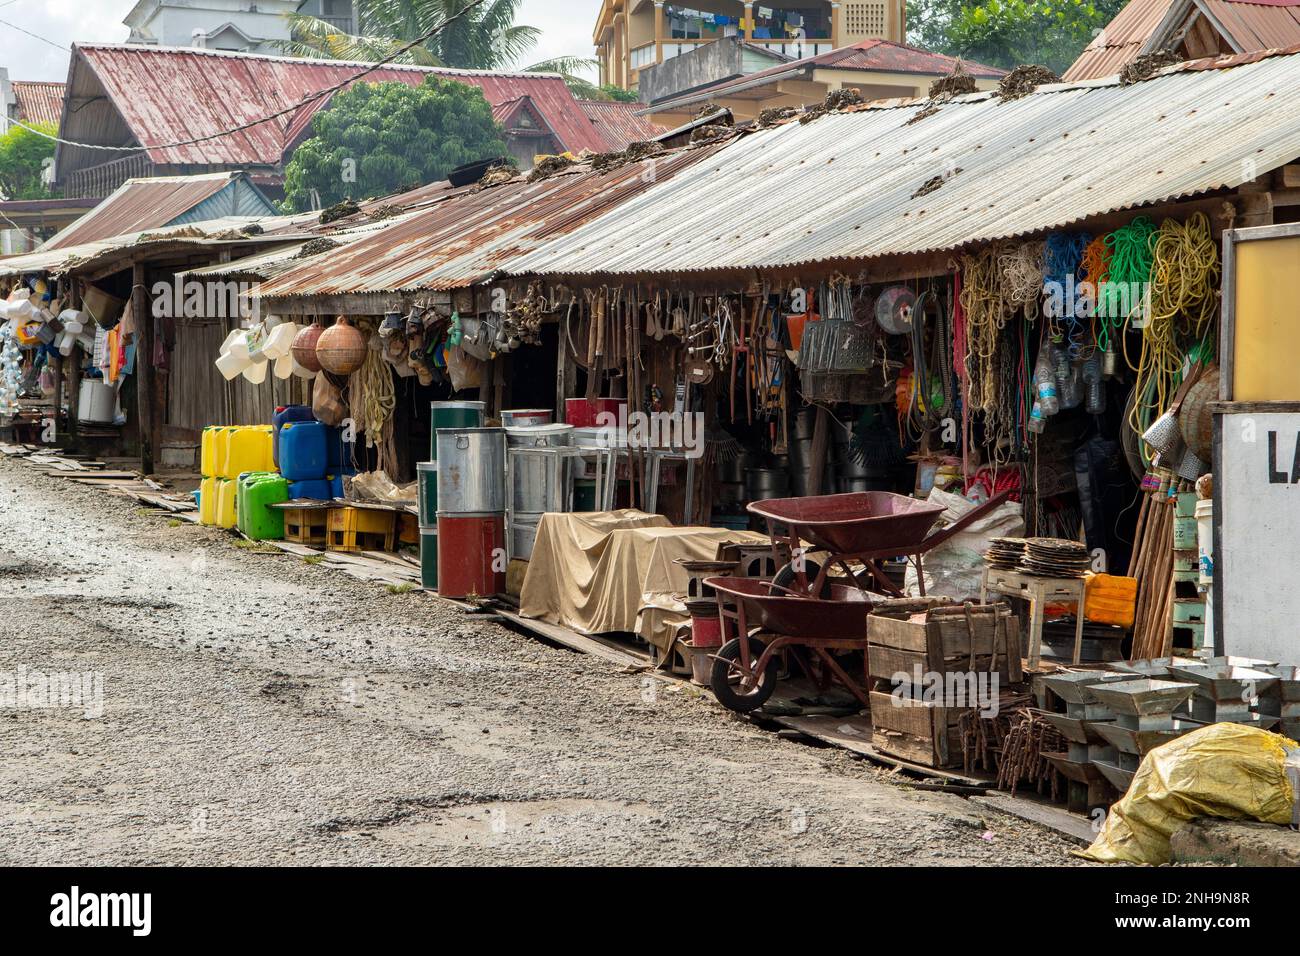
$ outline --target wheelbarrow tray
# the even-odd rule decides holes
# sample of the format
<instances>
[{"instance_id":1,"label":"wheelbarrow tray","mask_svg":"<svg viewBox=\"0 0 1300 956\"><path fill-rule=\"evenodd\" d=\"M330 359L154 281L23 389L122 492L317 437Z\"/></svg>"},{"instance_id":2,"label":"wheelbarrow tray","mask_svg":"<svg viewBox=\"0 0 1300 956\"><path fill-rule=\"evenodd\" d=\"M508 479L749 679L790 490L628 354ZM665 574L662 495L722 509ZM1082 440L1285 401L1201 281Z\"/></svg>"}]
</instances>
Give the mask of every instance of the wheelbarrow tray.
<instances>
[{"instance_id":1,"label":"wheelbarrow tray","mask_svg":"<svg viewBox=\"0 0 1300 956\"><path fill-rule=\"evenodd\" d=\"M944 510L943 506L902 495L879 491L871 491L832 495L770 499L749 503L748 511L789 527L791 533L797 535L818 549L841 555L874 555L884 557L917 553L921 550L927 534Z\"/></svg>"},{"instance_id":2,"label":"wheelbarrow tray","mask_svg":"<svg viewBox=\"0 0 1300 956\"><path fill-rule=\"evenodd\" d=\"M758 579L715 577L705 579L704 583L720 594L724 594L744 606L747 625L771 633L795 638L849 640L866 640L866 619L874 608L877 597L853 585L831 584L831 598L821 599L790 595L780 592L771 583Z\"/></svg>"}]
</instances>

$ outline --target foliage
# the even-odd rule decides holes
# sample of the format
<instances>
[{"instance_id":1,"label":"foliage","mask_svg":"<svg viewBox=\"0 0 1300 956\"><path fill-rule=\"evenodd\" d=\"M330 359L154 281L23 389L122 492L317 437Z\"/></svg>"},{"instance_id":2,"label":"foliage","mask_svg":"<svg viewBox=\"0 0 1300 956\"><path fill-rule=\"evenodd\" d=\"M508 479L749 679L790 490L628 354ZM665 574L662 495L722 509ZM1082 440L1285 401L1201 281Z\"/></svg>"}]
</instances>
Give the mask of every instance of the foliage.
<instances>
[{"instance_id":1,"label":"foliage","mask_svg":"<svg viewBox=\"0 0 1300 956\"><path fill-rule=\"evenodd\" d=\"M612 84L604 84L599 87L600 93L602 94L600 98L619 102L638 102L638 95L636 91L624 89Z\"/></svg>"},{"instance_id":2,"label":"foliage","mask_svg":"<svg viewBox=\"0 0 1300 956\"><path fill-rule=\"evenodd\" d=\"M299 13L289 17L291 39L280 44L285 51L297 56L376 61L384 58L443 23L448 25L432 37L402 54L397 61L418 65L490 70L509 69L535 47L542 33L538 28L514 23L523 0L486 0L453 21L471 0L357 0L359 35L346 35L324 21ZM559 72L577 95L601 99L596 87L581 76L596 66L593 60L576 57L561 57L524 67L523 72Z\"/></svg>"},{"instance_id":3,"label":"foliage","mask_svg":"<svg viewBox=\"0 0 1300 956\"><path fill-rule=\"evenodd\" d=\"M43 165L54 156L55 142L21 126L11 125L9 129L0 139L0 193L7 199L23 200L48 198L52 195L42 181ZM28 124L50 135L57 135L57 127L52 124Z\"/></svg>"},{"instance_id":4,"label":"foliage","mask_svg":"<svg viewBox=\"0 0 1300 956\"><path fill-rule=\"evenodd\" d=\"M1044 65L1059 73L1064 72L1099 31L1103 29L1125 4L1126 0L984 0L972 3L968 0L909 0L909 41L925 48L1007 69L1031 62Z\"/></svg>"},{"instance_id":5,"label":"foliage","mask_svg":"<svg viewBox=\"0 0 1300 956\"><path fill-rule=\"evenodd\" d=\"M313 135L296 150L286 170L286 208L298 211L315 208L314 199L325 208L350 196L356 198L384 195L444 178L451 170L468 162L509 154L480 88L431 76L414 88L398 82L372 84L360 83L336 95L328 108L313 119Z\"/></svg>"}]
</instances>

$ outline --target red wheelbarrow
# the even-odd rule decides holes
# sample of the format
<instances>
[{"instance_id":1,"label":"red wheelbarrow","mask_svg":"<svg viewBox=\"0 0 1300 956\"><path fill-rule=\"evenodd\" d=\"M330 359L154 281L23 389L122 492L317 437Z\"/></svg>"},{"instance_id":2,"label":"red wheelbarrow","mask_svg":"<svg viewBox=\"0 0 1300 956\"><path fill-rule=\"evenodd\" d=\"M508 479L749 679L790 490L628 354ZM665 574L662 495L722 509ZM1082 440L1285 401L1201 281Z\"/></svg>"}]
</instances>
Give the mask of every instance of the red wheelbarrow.
<instances>
[{"instance_id":1,"label":"red wheelbarrow","mask_svg":"<svg viewBox=\"0 0 1300 956\"><path fill-rule=\"evenodd\" d=\"M1008 498L1006 492L973 509L944 530L928 534L943 507L882 491L805 498L771 499L750 504L749 510L766 518L775 553L785 537L796 559L779 571L773 581L711 576L703 582L716 591L724 641L714 658L710 684L719 701L736 712L749 712L763 705L775 690L778 652L788 651L823 692L834 678L844 685L865 708L870 708L867 688L849 676L831 652L862 651L865 683L866 619L878 602L887 601L897 607L902 593L875 563L883 558L904 555L914 559L923 596L917 606L934 604L925 600L920 556L977 521ZM803 559L802 541L828 553L824 567ZM815 672L802 651L811 651L823 666ZM867 574L858 576L849 566L850 560L864 565ZM832 565L841 567L847 577L828 577ZM886 593L869 590L864 577ZM768 643L758 637L759 633L772 636Z\"/></svg>"}]
</instances>

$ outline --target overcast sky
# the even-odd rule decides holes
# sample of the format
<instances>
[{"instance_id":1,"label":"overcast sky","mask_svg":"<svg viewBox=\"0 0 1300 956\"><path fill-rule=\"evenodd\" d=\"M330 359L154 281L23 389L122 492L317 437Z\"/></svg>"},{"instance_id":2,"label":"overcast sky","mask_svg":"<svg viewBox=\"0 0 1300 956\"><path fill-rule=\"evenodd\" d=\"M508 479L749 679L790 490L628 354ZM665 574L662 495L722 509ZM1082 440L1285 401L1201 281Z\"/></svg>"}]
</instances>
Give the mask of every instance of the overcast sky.
<instances>
[{"instance_id":1,"label":"overcast sky","mask_svg":"<svg viewBox=\"0 0 1300 956\"><path fill-rule=\"evenodd\" d=\"M32 80L66 80L68 56L67 48L73 41L120 42L126 39L128 31L121 21L136 0L0 0L0 48L0 65L8 68L11 79ZM543 36L538 47L528 58L529 63L561 55L592 56L591 33L599 0L523 0L519 22L543 29ZM62 49L20 32L24 30L58 44Z\"/></svg>"}]
</instances>

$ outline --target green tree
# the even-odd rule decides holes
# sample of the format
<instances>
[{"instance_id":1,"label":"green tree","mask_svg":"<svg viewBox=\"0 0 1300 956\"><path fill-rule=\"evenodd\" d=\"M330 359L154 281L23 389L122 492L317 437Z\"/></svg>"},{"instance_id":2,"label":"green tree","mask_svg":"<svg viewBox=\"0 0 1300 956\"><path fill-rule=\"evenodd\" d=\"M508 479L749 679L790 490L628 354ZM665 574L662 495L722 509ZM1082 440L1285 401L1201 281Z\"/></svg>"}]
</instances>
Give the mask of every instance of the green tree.
<instances>
[{"instance_id":1,"label":"green tree","mask_svg":"<svg viewBox=\"0 0 1300 956\"><path fill-rule=\"evenodd\" d=\"M303 14L289 15L291 39L280 44L285 51L298 56L377 61L442 24L446 27L429 39L405 52L397 61L418 65L490 70L509 69L535 47L542 33L538 28L515 23L522 0L486 0L457 17L472 0L359 0L356 5L358 34L347 35L325 21ZM578 57L558 57L521 68L525 72L552 72L562 75L576 95L608 100L598 87L582 76L595 68L595 61Z\"/></svg>"},{"instance_id":2,"label":"green tree","mask_svg":"<svg viewBox=\"0 0 1300 956\"><path fill-rule=\"evenodd\" d=\"M1099 31L1104 28L1125 4L1126 0L982 0L973 4L967 0L912 0L909 4L909 38L918 45L944 53L1007 69L1030 63L1043 64L1059 73L1064 72Z\"/></svg>"},{"instance_id":3,"label":"green tree","mask_svg":"<svg viewBox=\"0 0 1300 956\"><path fill-rule=\"evenodd\" d=\"M603 84L598 89L601 96L598 98L620 102L638 102L638 95L636 91L624 89L612 84Z\"/></svg>"},{"instance_id":4,"label":"green tree","mask_svg":"<svg viewBox=\"0 0 1300 956\"><path fill-rule=\"evenodd\" d=\"M49 198L51 194L41 179L45 163L54 156L55 142L16 124L11 126L0 138L0 192L4 198L18 200ZM27 124L50 135L57 135L57 127L51 124Z\"/></svg>"},{"instance_id":5,"label":"green tree","mask_svg":"<svg viewBox=\"0 0 1300 956\"><path fill-rule=\"evenodd\" d=\"M334 96L329 108L313 118L313 135L297 149L286 169L286 208L297 211L313 208L313 199L326 207L347 198L378 196L442 179L453 169L467 162L509 154L480 88L431 76L415 87L398 82L372 84L360 83Z\"/></svg>"}]
</instances>

